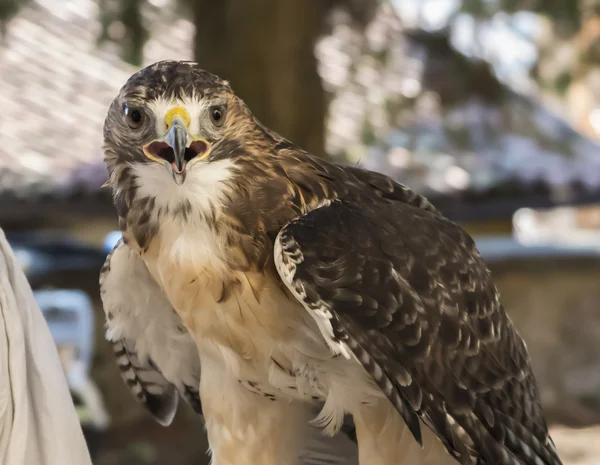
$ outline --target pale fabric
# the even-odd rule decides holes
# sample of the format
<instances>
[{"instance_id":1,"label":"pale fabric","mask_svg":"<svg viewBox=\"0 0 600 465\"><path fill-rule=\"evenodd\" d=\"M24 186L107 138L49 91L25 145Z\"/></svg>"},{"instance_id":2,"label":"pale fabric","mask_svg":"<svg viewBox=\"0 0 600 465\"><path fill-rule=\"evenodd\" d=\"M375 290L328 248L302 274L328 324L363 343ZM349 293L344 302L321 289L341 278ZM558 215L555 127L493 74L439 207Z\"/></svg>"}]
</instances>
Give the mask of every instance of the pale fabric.
<instances>
[{"instance_id":1,"label":"pale fabric","mask_svg":"<svg viewBox=\"0 0 600 465\"><path fill-rule=\"evenodd\" d=\"M0 229L0 465L91 465L89 454L61 366L55 345L43 316L35 301L30 287L2 231Z\"/></svg>"}]
</instances>

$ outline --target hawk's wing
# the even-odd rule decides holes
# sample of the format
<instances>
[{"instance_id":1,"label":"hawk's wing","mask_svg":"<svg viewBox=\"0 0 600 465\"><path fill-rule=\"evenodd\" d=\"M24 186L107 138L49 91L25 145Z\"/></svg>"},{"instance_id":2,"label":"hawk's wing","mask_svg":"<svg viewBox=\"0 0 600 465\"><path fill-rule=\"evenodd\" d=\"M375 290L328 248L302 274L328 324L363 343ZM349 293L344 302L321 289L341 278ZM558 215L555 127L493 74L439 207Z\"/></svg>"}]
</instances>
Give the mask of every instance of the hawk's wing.
<instances>
[{"instance_id":1,"label":"hawk's wing","mask_svg":"<svg viewBox=\"0 0 600 465\"><path fill-rule=\"evenodd\" d=\"M101 295L107 319L107 336L114 346L118 365L124 380L138 400L142 402L159 423L166 425L170 424L176 412L179 392L198 414L202 414L198 390L200 375L200 362L195 343L185 328L161 289L151 276L141 258L127 246L120 241L109 255L101 272ZM333 438L323 435L320 429L311 425L307 444L301 455L301 464L306 465L358 465L358 455L352 420L348 417L341 433Z\"/></svg>"},{"instance_id":2,"label":"hawk's wing","mask_svg":"<svg viewBox=\"0 0 600 465\"><path fill-rule=\"evenodd\" d=\"M200 362L195 343L157 283L153 280L142 259L120 240L107 258L100 276L100 290L107 321L107 337L113 344L118 365L123 379L134 395L162 425L169 425L176 412L179 393L197 413L201 414L201 406L198 392L200 375Z\"/></svg>"},{"instance_id":3,"label":"hawk's wing","mask_svg":"<svg viewBox=\"0 0 600 465\"><path fill-rule=\"evenodd\" d=\"M402 415L416 438L420 440L419 418L434 431L454 457L465 464L470 462L470 455L479 464L560 465L541 411L536 384L531 371L526 346L504 312L489 273L472 240L463 230L434 211L387 199L361 203L335 201L293 221L280 231L275 244L275 262L284 282L316 320L323 335L334 352L354 355L364 366Z\"/></svg>"}]
</instances>

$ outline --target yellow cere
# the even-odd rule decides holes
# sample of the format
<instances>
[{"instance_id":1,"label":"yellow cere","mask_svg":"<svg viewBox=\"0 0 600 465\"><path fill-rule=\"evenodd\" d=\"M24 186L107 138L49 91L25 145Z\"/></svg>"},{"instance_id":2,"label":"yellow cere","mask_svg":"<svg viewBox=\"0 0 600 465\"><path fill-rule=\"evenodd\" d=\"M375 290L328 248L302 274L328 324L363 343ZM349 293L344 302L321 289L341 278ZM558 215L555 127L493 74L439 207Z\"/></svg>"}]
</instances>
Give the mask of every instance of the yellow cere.
<instances>
[{"instance_id":1,"label":"yellow cere","mask_svg":"<svg viewBox=\"0 0 600 465\"><path fill-rule=\"evenodd\" d=\"M170 128L172 123L175 116L179 116L184 123L186 127L190 127L189 126L191 118L187 110L181 107L175 107L170 109L165 116L165 122L168 128Z\"/></svg>"}]
</instances>

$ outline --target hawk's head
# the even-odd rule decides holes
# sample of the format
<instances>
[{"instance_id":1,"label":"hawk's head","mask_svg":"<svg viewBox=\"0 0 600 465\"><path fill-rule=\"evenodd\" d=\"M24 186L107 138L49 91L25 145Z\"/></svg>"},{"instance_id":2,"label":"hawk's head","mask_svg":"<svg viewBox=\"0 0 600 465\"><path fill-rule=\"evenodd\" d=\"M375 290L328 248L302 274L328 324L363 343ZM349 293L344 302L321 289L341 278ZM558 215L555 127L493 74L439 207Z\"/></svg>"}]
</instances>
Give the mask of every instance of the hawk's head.
<instances>
[{"instance_id":1,"label":"hawk's head","mask_svg":"<svg viewBox=\"0 0 600 465\"><path fill-rule=\"evenodd\" d=\"M274 230L323 199L335 196L334 171L341 177L342 171L307 153L264 126L254 117L246 105L233 91L226 81L202 69L194 62L162 61L149 66L134 74L125 84L109 108L104 127L104 152L114 199L122 230L139 228L138 243L148 242L141 237L154 231L150 224L172 220L178 223L193 221L198 217L210 219L211 224L228 222L232 228L243 229L247 237L255 237L266 231Z\"/></svg>"},{"instance_id":2,"label":"hawk's head","mask_svg":"<svg viewBox=\"0 0 600 465\"><path fill-rule=\"evenodd\" d=\"M231 156L235 147L225 142L242 141L246 132L252 133L257 124L245 105L232 91L228 83L220 78L203 70L194 62L162 61L149 66L134 74L122 88L110 107L105 123L104 130L106 161L110 169L121 163L152 166L151 170L159 167L167 173L176 184L183 184L189 174L195 170L198 164L219 160Z\"/></svg>"}]
</instances>

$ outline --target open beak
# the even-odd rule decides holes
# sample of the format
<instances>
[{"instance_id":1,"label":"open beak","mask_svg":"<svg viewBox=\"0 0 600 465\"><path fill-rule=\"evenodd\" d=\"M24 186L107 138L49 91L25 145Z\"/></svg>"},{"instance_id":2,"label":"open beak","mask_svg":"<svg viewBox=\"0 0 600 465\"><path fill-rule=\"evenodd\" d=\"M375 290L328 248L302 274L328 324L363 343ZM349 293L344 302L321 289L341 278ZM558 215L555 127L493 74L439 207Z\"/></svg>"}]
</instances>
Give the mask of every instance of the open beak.
<instances>
[{"instance_id":1,"label":"open beak","mask_svg":"<svg viewBox=\"0 0 600 465\"><path fill-rule=\"evenodd\" d=\"M186 126L181 117L175 116L172 121L171 125L164 137L163 140L173 151L173 161L171 161L171 166L173 178L177 184L181 184L185 181L187 160L186 159L186 151L188 143L188 134Z\"/></svg>"},{"instance_id":2,"label":"open beak","mask_svg":"<svg viewBox=\"0 0 600 465\"><path fill-rule=\"evenodd\" d=\"M165 135L162 139L154 141L144 146L143 150L147 157L162 164L169 170L176 184L180 185L184 183L186 176L187 170L192 164L205 158L210 154L210 144L206 140L199 137L192 137L188 132L190 117L188 112L184 109L178 107L173 109L167 113L165 120L168 129Z\"/></svg>"}]
</instances>

